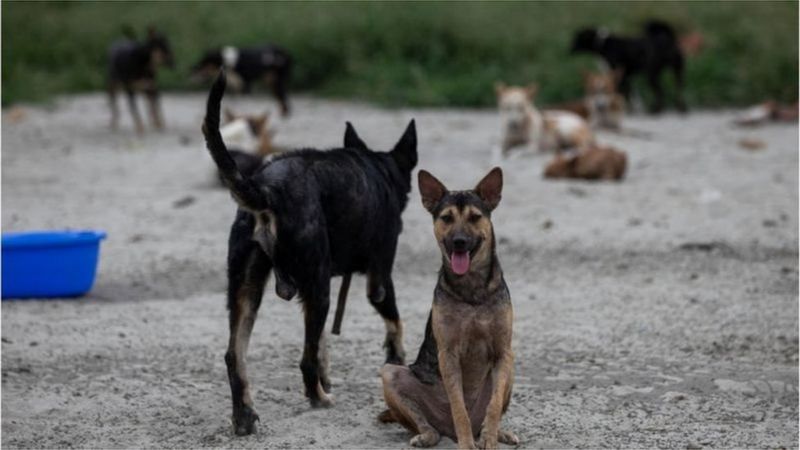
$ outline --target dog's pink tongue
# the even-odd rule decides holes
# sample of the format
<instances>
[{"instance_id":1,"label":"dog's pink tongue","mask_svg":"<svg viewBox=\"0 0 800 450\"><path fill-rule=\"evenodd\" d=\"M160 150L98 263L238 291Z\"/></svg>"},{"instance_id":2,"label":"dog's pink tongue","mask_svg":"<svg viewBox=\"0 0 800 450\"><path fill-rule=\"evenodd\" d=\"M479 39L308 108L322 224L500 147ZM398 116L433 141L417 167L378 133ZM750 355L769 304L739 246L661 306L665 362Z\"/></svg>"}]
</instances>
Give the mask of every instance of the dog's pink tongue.
<instances>
[{"instance_id":1,"label":"dog's pink tongue","mask_svg":"<svg viewBox=\"0 0 800 450\"><path fill-rule=\"evenodd\" d=\"M470 257L468 252L453 252L450 257L451 267L452 271L458 275L462 275L466 273L469 269L470 263Z\"/></svg>"}]
</instances>

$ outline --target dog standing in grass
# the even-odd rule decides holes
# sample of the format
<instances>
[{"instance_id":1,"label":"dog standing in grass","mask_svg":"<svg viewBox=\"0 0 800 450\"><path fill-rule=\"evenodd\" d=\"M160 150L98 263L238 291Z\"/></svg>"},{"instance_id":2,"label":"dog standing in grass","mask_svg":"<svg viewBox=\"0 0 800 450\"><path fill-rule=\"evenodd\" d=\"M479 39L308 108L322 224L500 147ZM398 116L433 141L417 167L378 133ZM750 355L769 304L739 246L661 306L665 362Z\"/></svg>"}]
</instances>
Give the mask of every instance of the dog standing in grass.
<instances>
[{"instance_id":1,"label":"dog standing in grass","mask_svg":"<svg viewBox=\"0 0 800 450\"><path fill-rule=\"evenodd\" d=\"M511 149L518 147L528 147L540 152L547 151L557 151L573 148L583 148L591 144L594 138L588 123L581 117L573 112L565 111L548 111L540 112L534 104L534 98L537 91L537 85L531 85L526 87L508 86L502 83L497 83L495 87L503 128L503 136L501 144L502 155L506 156Z\"/></svg>"},{"instance_id":2,"label":"dog standing in grass","mask_svg":"<svg viewBox=\"0 0 800 450\"><path fill-rule=\"evenodd\" d=\"M457 440L459 448L475 448L477 436L479 448L496 448L499 442L517 446L519 440L513 433L500 429L500 421L509 404L512 389L514 356L511 346L513 317L510 295L497 257L494 233L490 215L500 202L502 187L502 171L496 167L471 191L450 191L436 178L424 170L419 172L419 187L424 207L433 215L435 236L442 255L442 264L424 340L417 360L411 367L388 364L381 371L385 400L389 409L378 418L384 422L398 422L415 434L409 443L416 447L428 447L438 444L441 434Z\"/></svg>"},{"instance_id":3,"label":"dog standing in grass","mask_svg":"<svg viewBox=\"0 0 800 450\"><path fill-rule=\"evenodd\" d=\"M130 38L113 43L109 48L108 56L107 88L111 112L111 128L116 131L119 120L119 112L117 102L117 94L120 89L124 89L136 130L140 134L144 132L144 127L136 103L135 94L142 91L147 98L149 114L153 127L158 130L162 130L165 126L160 104L158 87L156 83L156 75L159 68L164 65L173 67L173 58L169 41L151 25L148 29L146 38L142 43Z\"/></svg>"},{"instance_id":4,"label":"dog standing in grass","mask_svg":"<svg viewBox=\"0 0 800 450\"><path fill-rule=\"evenodd\" d=\"M287 301L299 293L303 307L305 323L305 343L300 366L307 396L314 408L332 406L324 330L330 303L330 281L332 276L341 275L348 279L353 272L367 273L367 297L386 324L386 362L403 364L402 325L397 308L391 274L399 235L402 228L401 214L407 202L411 184L411 173L417 162L417 139L413 119L391 152L375 152L369 149L348 122L343 148L326 151L307 149L279 154L263 165L250 177L242 175L228 151L219 131L221 101L226 85L224 71L213 84L209 97L203 129L208 149L239 208L230 233L228 253L228 298L230 338L225 358L232 396L234 432L239 435L254 433L259 418L253 407L245 360L250 336L261 301L268 275L274 272L276 294Z\"/></svg>"}]
</instances>

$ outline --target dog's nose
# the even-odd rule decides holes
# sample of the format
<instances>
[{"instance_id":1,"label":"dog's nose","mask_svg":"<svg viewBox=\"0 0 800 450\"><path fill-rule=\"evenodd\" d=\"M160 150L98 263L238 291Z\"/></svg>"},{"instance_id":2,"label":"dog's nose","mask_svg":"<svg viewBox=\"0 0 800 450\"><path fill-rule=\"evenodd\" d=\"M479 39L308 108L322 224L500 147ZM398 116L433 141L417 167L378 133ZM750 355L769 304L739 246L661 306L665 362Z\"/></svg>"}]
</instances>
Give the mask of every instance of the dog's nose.
<instances>
[{"instance_id":1,"label":"dog's nose","mask_svg":"<svg viewBox=\"0 0 800 450\"><path fill-rule=\"evenodd\" d=\"M453 247L454 251L462 252L467 250L467 246L468 242L467 238L462 236L458 236L453 238Z\"/></svg>"}]
</instances>

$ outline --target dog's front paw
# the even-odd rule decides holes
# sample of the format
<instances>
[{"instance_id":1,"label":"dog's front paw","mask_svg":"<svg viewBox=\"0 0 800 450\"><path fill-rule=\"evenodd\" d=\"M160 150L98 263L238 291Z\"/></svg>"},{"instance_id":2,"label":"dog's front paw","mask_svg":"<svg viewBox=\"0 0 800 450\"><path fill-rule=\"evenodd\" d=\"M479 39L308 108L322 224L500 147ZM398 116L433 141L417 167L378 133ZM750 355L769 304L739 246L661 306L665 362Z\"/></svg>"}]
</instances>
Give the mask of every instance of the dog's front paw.
<instances>
[{"instance_id":1,"label":"dog's front paw","mask_svg":"<svg viewBox=\"0 0 800 450\"><path fill-rule=\"evenodd\" d=\"M498 433L489 431L484 428L481 431L479 439L475 446L479 449L498 449Z\"/></svg>"},{"instance_id":2,"label":"dog's front paw","mask_svg":"<svg viewBox=\"0 0 800 450\"><path fill-rule=\"evenodd\" d=\"M512 432L505 430L500 430L497 437L499 442L504 444L514 446L519 446L520 442L519 438Z\"/></svg>"},{"instance_id":3,"label":"dog's front paw","mask_svg":"<svg viewBox=\"0 0 800 450\"><path fill-rule=\"evenodd\" d=\"M256 433L256 422L261 421L258 415L250 406L244 406L239 412L235 412L232 418L234 433L238 436L243 436Z\"/></svg>"},{"instance_id":4,"label":"dog's front paw","mask_svg":"<svg viewBox=\"0 0 800 450\"><path fill-rule=\"evenodd\" d=\"M413 447L424 448L431 447L435 445L439 442L440 438L439 433L433 430L430 430L423 433L417 435L413 437L410 441L410 445Z\"/></svg>"}]
</instances>

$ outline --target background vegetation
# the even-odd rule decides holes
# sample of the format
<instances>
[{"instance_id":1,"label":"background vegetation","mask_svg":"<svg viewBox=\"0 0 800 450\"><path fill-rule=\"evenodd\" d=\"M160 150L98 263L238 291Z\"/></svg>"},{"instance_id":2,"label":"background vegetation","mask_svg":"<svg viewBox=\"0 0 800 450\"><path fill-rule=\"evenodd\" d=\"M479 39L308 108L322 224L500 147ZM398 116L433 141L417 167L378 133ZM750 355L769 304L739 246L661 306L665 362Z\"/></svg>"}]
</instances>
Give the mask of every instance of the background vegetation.
<instances>
[{"instance_id":1,"label":"background vegetation","mask_svg":"<svg viewBox=\"0 0 800 450\"><path fill-rule=\"evenodd\" d=\"M320 95L365 99L389 105L484 106L494 104L493 84L497 79L515 83L539 82L541 103L575 98L581 93L580 69L596 67L595 58L568 54L572 31L584 25L604 25L618 33L637 33L647 18L660 18L673 23L680 32L699 30L706 36L707 48L688 62L688 100L693 107L747 104L769 98L795 101L798 94L798 2L574 3L220 3L34 3L2 2L2 103L44 100L58 94L103 88L106 47L130 24L142 35L147 24L154 24L169 35L176 57L177 68L159 75L167 89L201 89L188 83L188 69L205 48L229 44L246 45L273 42L286 47L296 59L292 88Z\"/></svg>"}]
</instances>

